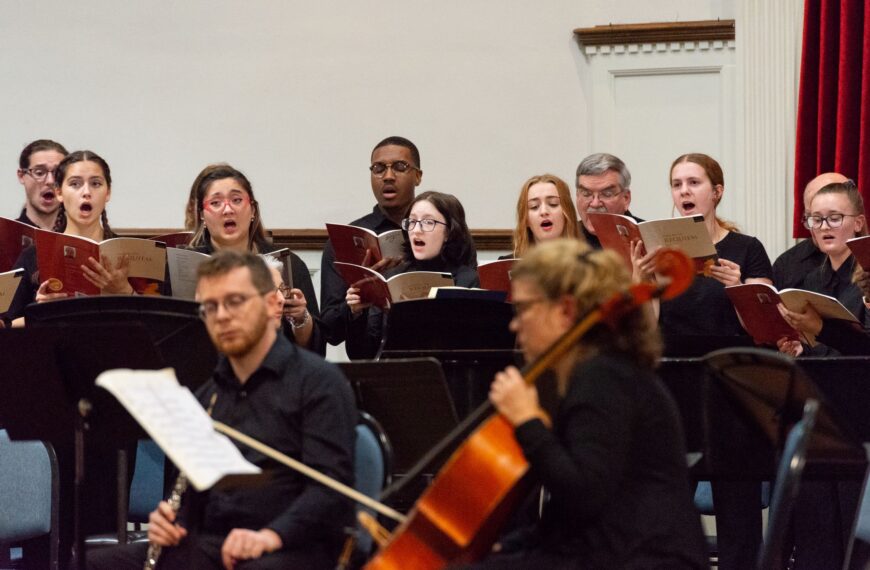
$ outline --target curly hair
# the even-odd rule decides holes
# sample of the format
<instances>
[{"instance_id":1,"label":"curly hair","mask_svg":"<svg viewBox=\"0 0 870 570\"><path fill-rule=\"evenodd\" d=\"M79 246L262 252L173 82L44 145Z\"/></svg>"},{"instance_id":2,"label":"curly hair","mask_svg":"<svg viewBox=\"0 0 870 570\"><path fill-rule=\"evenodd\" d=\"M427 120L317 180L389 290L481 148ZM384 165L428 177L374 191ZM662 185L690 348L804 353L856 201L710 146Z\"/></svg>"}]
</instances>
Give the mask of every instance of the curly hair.
<instances>
[{"instance_id":1,"label":"curly hair","mask_svg":"<svg viewBox=\"0 0 870 570\"><path fill-rule=\"evenodd\" d=\"M526 280L536 286L547 299L555 301L569 294L574 299L578 315L583 316L617 294L628 289L631 284L631 276L619 254L609 250L594 250L586 243L576 240L563 238L545 242L530 250L528 254L515 264L512 270L512 281ZM613 327L601 322L591 329L582 340L583 354L592 354L605 351L616 351L626 355L640 365L649 368L655 367L662 353L662 343L657 324L640 306L629 311Z\"/></svg>"}]
</instances>

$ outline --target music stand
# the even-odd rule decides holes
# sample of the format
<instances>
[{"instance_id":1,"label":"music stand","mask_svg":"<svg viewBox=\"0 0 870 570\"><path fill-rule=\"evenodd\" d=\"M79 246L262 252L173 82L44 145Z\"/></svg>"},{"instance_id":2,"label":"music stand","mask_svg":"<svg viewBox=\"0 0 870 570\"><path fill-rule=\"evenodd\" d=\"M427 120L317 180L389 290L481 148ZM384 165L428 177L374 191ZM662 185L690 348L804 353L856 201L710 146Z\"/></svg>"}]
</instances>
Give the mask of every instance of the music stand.
<instances>
[{"instance_id":1,"label":"music stand","mask_svg":"<svg viewBox=\"0 0 870 570\"><path fill-rule=\"evenodd\" d=\"M49 303L31 304L24 309L24 316L28 327L55 326L62 323L89 324L102 326L131 323L141 323L149 333L151 343L168 366L174 368L179 382L193 390L210 377L217 363L217 352L198 313L199 304L192 301L166 297L133 295L129 296L94 296L65 299Z\"/></svg>"},{"instance_id":2,"label":"music stand","mask_svg":"<svg viewBox=\"0 0 870 570\"><path fill-rule=\"evenodd\" d=\"M358 361L339 364L354 391L359 409L368 413L376 419L385 431L393 452L392 475L400 477L407 471L459 423L441 366L435 358L421 358L378 361ZM441 463L435 463L427 471L427 475L437 472Z\"/></svg>"},{"instance_id":3,"label":"music stand","mask_svg":"<svg viewBox=\"0 0 870 570\"><path fill-rule=\"evenodd\" d=\"M508 327L513 315L513 305L504 302L464 299L418 299L394 304L389 312L381 348L376 359L435 357L441 362L459 417L463 418L485 400L491 380L496 372L515 362L515 337Z\"/></svg>"},{"instance_id":4,"label":"music stand","mask_svg":"<svg viewBox=\"0 0 870 570\"><path fill-rule=\"evenodd\" d=\"M803 407L807 399L819 400L819 408L814 431L808 451L808 459L834 469L843 467L848 470L858 467L863 471L867 460L863 448L853 434L851 428L843 423L819 388L790 357L768 350L753 348L719 350L708 355L704 359L713 376L719 380L732 400L749 416L775 449L781 450L790 429L801 419Z\"/></svg>"},{"instance_id":5,"label":"music stand","mask_svg":"<svg viewBox=\"0 0 870 570\"><path fill-rule=\"evenodd\" d=\"M109 393L94 386L95 377L104 370L119 368L159 369L166 365L153 346L147 330L140 324L128 323L124 325L65 325L0 331L0 342L4 349L0 355L0 372L5 392L0 401L0 425L7 429L11 439L35 439L48 441L56 448L61 475L62 496L73 495L72 508L62 499L61 518L68 532L71 523L79 568L84 568L84 532L81 518L85 492L86 452L90 447L120 449L130 445L145 434L138 425ZM123 512L123 530L126 524L126 489L117 498ZM89 498L88 505L107 495L110 502L111 494L102 489L101 493ZM120 466L126 472L125 457L121 454ZM118 474L126 482L127 472Z\"/></svg>"}]
</instances>

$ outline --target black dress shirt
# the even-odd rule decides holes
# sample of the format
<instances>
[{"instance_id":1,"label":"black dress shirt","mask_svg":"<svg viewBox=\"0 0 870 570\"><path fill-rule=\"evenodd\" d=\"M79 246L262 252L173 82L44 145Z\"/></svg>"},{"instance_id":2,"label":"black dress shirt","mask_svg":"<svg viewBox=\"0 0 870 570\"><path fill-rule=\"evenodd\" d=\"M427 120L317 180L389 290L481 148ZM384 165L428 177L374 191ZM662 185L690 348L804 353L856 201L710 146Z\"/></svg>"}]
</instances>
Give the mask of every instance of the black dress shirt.
<instances>
[{"instance_id":1,"label":"black dress shirt","mask_svg":"<svg viewBox=\"0 0 870 570\"><path fill-rule=\"evenodd\" d=\"M823 264L827 256L817 248L811 239L807 239L788 249L777 258L773 264L772 269L774 286L778 289L793 288L805 288L804 281L808 274Z\"/></svg>"},{"instance_id":2,"label":"black dress shirt","mask_svg":"<svg viewBox=\"0 0 870 570\"><path fill-rule=\"evenodd\" d=\"M29 218L26 213L26 208L22 208L21 214L16 220L20 222L33 227L38 227L38 225Z\"/></svg>"},{"instance_id":3,"label":"black dress shirt","mask_svg":"<svg viewBox=\"0 0 870 570\"><path fill-rule=\"evenodd\" d=\"M353 484L353 454L357 413L349 384L338 368L318 356L299 348L279 335L260 366L243 385L237 379L228 360L222 356L212 379L197 390L197 397L205 408L216 393L212 417L311 467L328 476L348 485ZM337 545L341 543L344 527L352 523L353 504L350 500L248 447L237 444L245 458L272 476L265 485L187 494L185 500L195 514L184 512L185 521L200 519L201 530L206 533L224 535L234 528L271 528L281 537L284 549L304 547L313 541Z\"/></svg>"},{"instance_id":4,"label":"black dress shirt","mask_svg":"<svg viewBox=\"0 0 870 570\"><path fill-rule=\"evenodd\" d=\"M350 317L350 311L345 301L346 294L348 287L344 280L334 267L335 253L330 240L325 243L321 264L321 311L320 320L323 333L327 341L333 345L337 345L345 341L347 336L347 323ZM375 206L371 213L348 224L371 230L378 234L400 228L381 211L379 207Z\"/></svg>"}]
</instances>

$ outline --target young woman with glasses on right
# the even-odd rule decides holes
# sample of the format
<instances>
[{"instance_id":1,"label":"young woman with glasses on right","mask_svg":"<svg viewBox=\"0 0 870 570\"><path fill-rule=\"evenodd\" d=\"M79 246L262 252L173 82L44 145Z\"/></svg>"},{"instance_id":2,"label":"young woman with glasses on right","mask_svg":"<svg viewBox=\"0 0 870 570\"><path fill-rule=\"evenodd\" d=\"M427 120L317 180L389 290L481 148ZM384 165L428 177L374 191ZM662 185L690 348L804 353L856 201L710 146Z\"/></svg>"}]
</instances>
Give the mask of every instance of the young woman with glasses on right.
<instances>
[{"instance_id":1,"label":"young woman with glasses on right","mask_svg":"<svg viewBox=\"0 0 870 570\"><path fill-rule=\"evenodd\" d=\"M426 271L447 272L451 274L456 285L462 287L479 287L476 252L471 235L466 223L464 209L456 196L434 191L420 193L409 205L401 225L405 237L403 262L394 269L385 273L385 277L412 271ZM354 359L363 358L372 358L376 353L381 340L383 315L381 311L361 302L358 288L349 287L346 294L346 300L351 312L346 345L348 356Z\"/></svg>"},{"instance_id":2,"label":"young woman with glasses on right","mask_svg":"<svg viewBox=\"0 0 870 570\"><path fill-rule=\"evenodd\" d=\"M835 297L854 315L863 326L863 330L858 330L845 321L830 319L823 320L813 306L808 306L800 313L791 311L780 305L779 309L786 321L798 331L810 333L817 337L820 344L812 348L803 345L798 341L783 339L777 344L781 351L796 356L803 354L818 356L836 355L841 352L852 354L868 353L867 333L870 329L870 311L863 301L861 288L852 281L858 264L845 242L851 238L867 235L867 223L864 212L863 200L854 183L848 181L843 183L832 183L820 189L811 202L810 211L805 218L805 226L811 231L819 249L827 255L824 263L806 276L804 283L804 289Z\"/></svg>"}]
</instances>

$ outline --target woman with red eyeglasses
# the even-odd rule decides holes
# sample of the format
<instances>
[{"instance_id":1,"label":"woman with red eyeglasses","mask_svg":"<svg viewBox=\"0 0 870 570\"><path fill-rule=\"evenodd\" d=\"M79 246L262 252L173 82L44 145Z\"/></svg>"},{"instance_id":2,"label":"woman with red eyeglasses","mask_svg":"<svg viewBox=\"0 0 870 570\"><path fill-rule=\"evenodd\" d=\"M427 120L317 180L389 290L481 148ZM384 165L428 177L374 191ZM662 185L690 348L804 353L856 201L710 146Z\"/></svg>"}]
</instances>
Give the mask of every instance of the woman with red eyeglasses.
<instances>
[{"instance_id":1,"label":"woman with red eyeglasses","mask_svg":"<svg viewBox=\"0 0 870 570\"><path fill-rule=\"evenodd\" d=\"M215 164L207 166L198 176L195 191L195 226L189 248L208 255L221 250L249 251L260 254L269 253L278 249L268 239L261 220L259 206L254 196L251 184L243 173L227 164ZM283 332L289 339L306 348L325 355L325 341L318 329L319 310L309 271L303 260L291 252L288 261L292 275L293 288L280 287L276 294L285 295Z\"/></svg>"}]
</instances>

